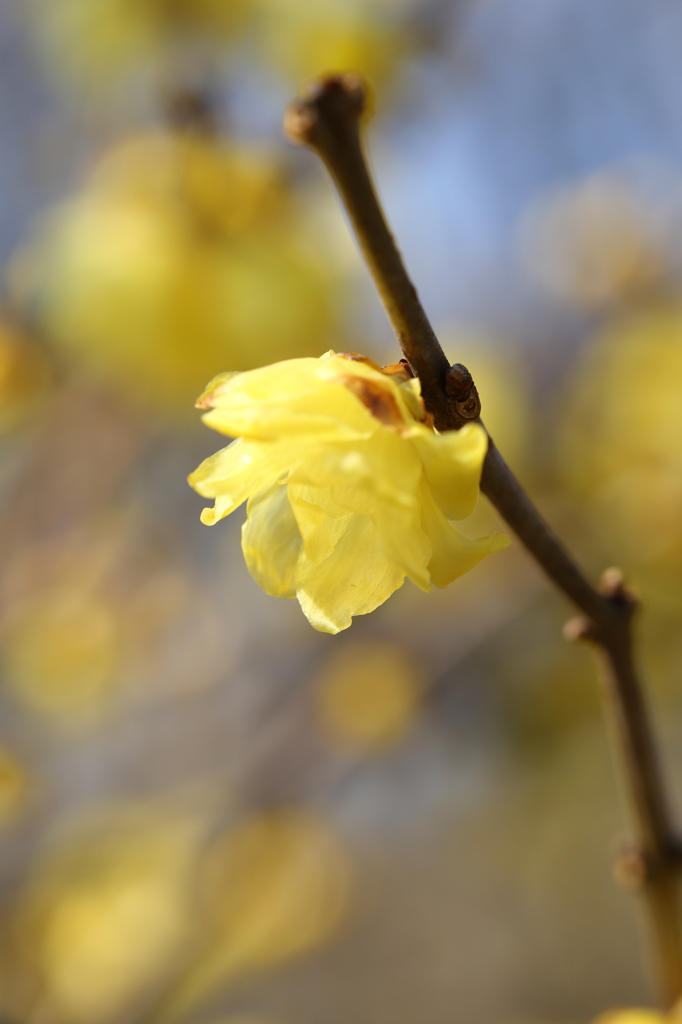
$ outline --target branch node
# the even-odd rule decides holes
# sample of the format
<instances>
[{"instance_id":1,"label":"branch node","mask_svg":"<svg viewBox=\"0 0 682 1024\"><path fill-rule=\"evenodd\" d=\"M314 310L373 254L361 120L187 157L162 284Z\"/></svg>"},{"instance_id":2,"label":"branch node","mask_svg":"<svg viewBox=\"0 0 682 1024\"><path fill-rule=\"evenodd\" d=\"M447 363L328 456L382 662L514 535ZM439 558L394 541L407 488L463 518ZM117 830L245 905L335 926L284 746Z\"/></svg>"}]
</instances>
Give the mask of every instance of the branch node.
<instances>
[{"instance_id":1,"label":"branch node","mask_svg":"<svg viewBox=\"0 0 682 1024\"><path fill-rule=\"evenodd\" d=\"M614 859L613 872L616 882L623 888L632 892L639 892L647 885L671 872L680 872L682 868L682 844L678 837L672 837L659 852L657 856L630 841L623 842Z\"/></svg>"},{"instance_id":2,"label":"branch node","mask_svg":"<svg viewBox=\"0 0 682 1024\"><path fill-rule=\"evenodd\" d=\"M481 413L481 403L477 389L470 371L462 363L454 363L446 374L445 390L448 397L453 403L457 415L465 420L472 421L477 419Z\"/></svg>"},{"instance_id":3,"label":"branch node","mask_svg":"<svg viewBox=\"0 0 682 1024\"><path fill-rule=\"evenodd\" d=\"M288 106L284 119L284 131L291 141L320 150L332 133L337 134L340 129L357 126L368 107L368 89L362 76L354 72L346 72L338 75L329 75L313 81L304 87L301 97Z\"/></svg>"},{"instance_id":4,"label":"branch node","mask_svg":"<svg viewBox=\"0 0 682 1024\"><path fill-rule=\"evenodd\" d=\"M586 617L580 616L568 621L563 628L563 636L568 642L575 643L582 642L599 643L601 639L601 633L596 624Z\"/></svg>"},{"instance_id":5,"label":"branch node","mask_svg":"<svg viewBox=\"0 0 682 1024\"><path fill-rule=\"evenodd\" d=\"M625 582L622 571L616 567L610 567L602 573L600 584L600 592L609 602L614 609L630 619L634 614L639 604L639 596L636 590Z\"/></svg>"},{"instance_id":6,"label":"branch node","mask_svg":"<svg viewBox=\"0 0 682 1024\"><path fill-rule=\"evenodd\" d=\"M623 845L614 858L613 867L613 873L614 879L619 886L627 891L635 893L641 891L652 876L652 866L642 850L629 842Z\"/></svg>"}]
</instances>

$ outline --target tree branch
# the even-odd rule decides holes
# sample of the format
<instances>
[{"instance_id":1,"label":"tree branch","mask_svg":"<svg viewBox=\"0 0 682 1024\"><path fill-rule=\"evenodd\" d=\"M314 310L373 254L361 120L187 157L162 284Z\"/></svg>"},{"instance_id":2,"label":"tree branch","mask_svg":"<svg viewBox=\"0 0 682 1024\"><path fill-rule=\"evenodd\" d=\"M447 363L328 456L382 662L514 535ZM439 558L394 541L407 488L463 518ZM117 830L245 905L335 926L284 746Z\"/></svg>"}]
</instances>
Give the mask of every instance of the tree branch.
<instances>
[{"instance_id":1,"label":"tree branch","mask_svg":"<svg viewBox=\"0 0 682 1024\"><path fill-rule=\"evenodd\" d=\"M679 848L671 821L646 706L633 659L631 627L636 601L614 569L604 575L601 591L594 587L543 519L490 439L481 479L481 489L547 575L585 617L567 625L568 638L587 640L596 645L602 666L606 714L616 744L638 838L638 848L630 857L629 881L636 877L648 908L663 999L668 1006L682 995L682 935L678 911L676 877L680 862ZM361 77L351 73L316 80L287 110L284 130L292 140L307 146L319 155L333 178L404 355L421 382L424 401L439 430L457 429L477 416L480 406L468 371L458 364L451 369L418 297L384 217L362 150L361 124L366 108L366 91Z\"/></svg>"}]
</instances>

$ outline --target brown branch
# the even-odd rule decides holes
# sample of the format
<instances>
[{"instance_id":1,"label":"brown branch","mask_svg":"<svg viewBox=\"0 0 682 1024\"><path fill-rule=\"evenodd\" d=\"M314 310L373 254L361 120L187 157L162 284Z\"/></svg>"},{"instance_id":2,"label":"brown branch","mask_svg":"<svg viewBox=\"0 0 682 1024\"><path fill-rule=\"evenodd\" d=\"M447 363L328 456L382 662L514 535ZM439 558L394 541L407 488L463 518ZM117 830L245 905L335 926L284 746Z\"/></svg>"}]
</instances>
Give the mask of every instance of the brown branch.
<instances>
[{"instance_id":1,"label":"brown branch","mask_svg":"<svg viewBox=\"0 0 682 1024\"><path fill-rule=\"evenodd\" d=\"M605 708L619 755L638 838L634 859L650 916L660 983L666 1006L682 996L682 935L677 905L676 876L681 858L671 821L647 711L633 658L631 625L636 603L615 571L605 574L601 591L594 587L543 519L490 439L480 487L547 575L586 617L568 625L569 638L590 640L597 648L603 668ZM479 414L480 406L469 372L458 364L451 369L406 270L379 203L362 149L361 124L366 105L366 91L360 76L350 73L314 81L287 111L284 129L291 139L312 149L324 162L337 187L361 248L405 357L420 380L425 403L439 430L456 429Z\"/></svg>"},{"instance_id":2,"label":"brown branch","mask_svg":"<svg viewBox=\"0 0 682 1024\"><path fill-rule=\"evenodd\" d=\"M339 191L362 251L404 354L415 374L421 381L425 403L434 416L439 430L460 426L465 422L455 419L445 392L445 382L450 366L421 304L381 210L361 147L360 125L365 103L365 90L361 79L354 74L315 82L302 100L290 106L285 117L285 131L293 140L308 145L323 159Z\"/></svg>"}]
</instances>

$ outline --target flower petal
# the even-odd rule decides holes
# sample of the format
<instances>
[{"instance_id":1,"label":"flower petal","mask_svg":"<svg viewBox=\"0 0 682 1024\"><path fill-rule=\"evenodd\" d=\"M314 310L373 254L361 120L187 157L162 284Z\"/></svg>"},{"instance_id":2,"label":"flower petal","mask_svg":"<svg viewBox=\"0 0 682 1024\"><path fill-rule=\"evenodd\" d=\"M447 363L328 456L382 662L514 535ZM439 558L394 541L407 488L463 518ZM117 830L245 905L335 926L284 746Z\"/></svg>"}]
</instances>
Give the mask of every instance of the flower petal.
<instances>
[{"instance_id":1,"label":"flower petal","mask_svg":"<svg viewBox=\"0 0 682 1024\"><path fill-rule=\"evenodd\" d=\"M252 494L274 483L288 468L292 459L292 446L284 444L251 442L238 439L225 448L206 459L188 478L190 484L201 496L217 498L213 509L204 509L201 516L202 522L211 525L230 513Z\"/></svg>"},{"instance_id":2,"label":"flower petal","mask_svg":"<svg viewBox=\"0 0 682 1024\"><path fill-rule=\"evenodd\" d=\"M247 506L247 519L242 528L242 548L247 566L253 579L271 596L292 598L296 596L295 576L297 563L302 545L301 535L288 498L286 484L276 483L271 487L258 493L249 499Z\"/></svg>"},{"instance_id":3,"label":"flower petal","mask_svg":"<svg viewBox=\"0 0 682 1024\"><path fill-rule=\"evenodd\" d=\"M345 509L340 508L332 503L322 488L314 488L303 485L290 484L288 490L289 498L302 539L306 558L313 563L319 563L332 553L336 544L346 529L350 519L350 513Z\"/></svg>"},{"instance_id":4,"label":"flower petal","mask_svg":"<svg viewBox=\"0 0 682 1024\"><path fill-rule=\"evenodd\" d=\"M321 361L312 357L285 361L235 375L222 375L216 387L201 396L202 405L212 407L202 418L207 425L226 435L262 439L271 439L294 434L314 434L319 439L335 438L344 439L368 437L380 428L380 424L343 384L321 376L319 372ZM340 361L333 357L322 361L323 365Z\"/></svg>"},{"instance_id":5,"label":"flower petal","mask_svg":"<svg viewBox=\"0 0 682 1024\"><path fill-rule=\"evenodd\" d=\"M402 506L415 508L417 504L416 495L422 473L422 464L411 441L389 430L381 429L366 441L320 445L318 449L294 468L289 479L292 484L305 484L321 493L318 503L323 509L325 494L333 506L340 506L348 511L363 515L372 514L378 500L388 500ZM334 512L330 509L328 514L333 516Z\"/></svg>"},{"instance_id":6,"label":"flower petal","mask_svg":"<svg viewBox=\"0 0 682 1024\"><path fill-rule=\"evenodd\" d=\"M297 594L302 610L314 628L324 632L337 633L351 625L353 615L369 613L384 602L404 582L404 571L386 559L374 523L366 516L352 515L344 532L330 556L318 564L310 563L303 553L300 558L297 573Z\"/></svg>"},{"instance_id":7,"label":"flower petal","mask_svg":"<svg viewBox=\"0 0 682 1024\"><path fill-rule=\"evenodd\" d=\"M331 553L348 524L351 512L370 517L377 531L377 538L387 560L394 563L422 589L430 591L430 581L427 566L431 558L432 546L421 525L420 509L416 502L412 505L400 504L377 494L364 480L360 485L338 485L316 486L289 482L289 495L303 539L306 558L312 562L319 563ZM340 498L340 502L334 501L333 493Z\"/></svg>"},{"instance_id":8,"label":"flower petal","mask_svg":"<svg viewBox=\"0 0 682 1024\"><path fill-rule=\"evenodd\" d=\"M425 428L417 428L412 433L412 440L421 459L426 478L436 500L446 518L458 520L466 518L472 514L476 505L483 462L487 451L488 439L486 432L478 423L465 425L460 431L449 431L439 434Z\"/></svg>"},{"instance_id":9,"label":"flower petal","mask_svg":"<svg viewBox=\"0 0 682 1024\"><path fill-rule=\"evenodd\" d=\"M433 551L432 543L422 527L420 509L405 508L386 501L379 501L371 517L377 532L378 539L386 559L395 565L421 589L427 592L431 589L429 567Z\"/></svg>"},{"instance_id":10,"label":"flower petal","mask_svg":"<svg viewBox=\"0 0 682 1024\"><path fill-rule=\"evenodd\" d=\"M433 554L428 567L433 585L442 588L477 565L486 555L509 546L510 542L508 536L501 534L494 534L475 539L468 538L446 519L427 486L423 486L422 525L433 546Z\"/></svg>"},{"instance_id":11,"label":"flower petal","mask_svg":"<svg viewBox=\"0 0 682 1024\"><path fill-rule=\"evenodd\" d=\"M195 402L195 408L208 409L213 407L215 398L222 393L224 385L231 379L239 374L239 371L228 371L219 374L212 379L206 387L204 391Z\"/></svg>"},{"instance_id":12,"label":"flower petal","mask_svg":"<svg viewBox=\"0 0 682 1024\"><path fill-rule=\"evenodd\" d=\"M423 420L424 412L419 382L414 378L407 389L392 376L386 374L368 359L346 356L333 356L320 363L317 371L321 379L340 380L356 395L359 402L371 408L377 400L379 405L374 414L380 421L393 426L409 428L415 420ZM368 386L365 392L362 386L363 381Z\"/></svg>"}]
</instances>

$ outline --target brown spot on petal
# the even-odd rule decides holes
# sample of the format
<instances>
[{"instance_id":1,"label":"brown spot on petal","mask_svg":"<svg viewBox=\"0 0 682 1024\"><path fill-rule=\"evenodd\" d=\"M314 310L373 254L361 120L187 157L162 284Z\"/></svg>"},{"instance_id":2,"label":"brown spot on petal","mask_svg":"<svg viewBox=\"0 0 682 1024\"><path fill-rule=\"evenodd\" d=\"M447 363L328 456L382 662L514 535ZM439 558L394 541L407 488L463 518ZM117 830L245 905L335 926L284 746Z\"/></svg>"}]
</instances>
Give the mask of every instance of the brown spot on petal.
<instances>
[{"instance_id":1,"label":"brown spot on petal","mask_svg":"<svg viewBox=\"0 0 682 1024\"><path fill-rule=\"evenodd\" d=\"M403 434L408 427L393 394L376 381L364 378L346 375L335 378L347 387L383 426Z\"/></svg>"},{"instance_id":2,"label":"brown spot on petal","mask_svg":"<svg viewBox=\"0 0 682 1024\"><path fill-rule=\"evenodd\" d=\"M202 396L195 404L195 408L202 409L209 409L213 407L213 401L215 392L210 394Z\"/></svg>"},{"instance_id":3,"label":"brown spot on petal","mask_svg":"<svg viewBox=\"0 0 682 1024\"><path fill-rule=\"evenodd\" d=\"M406 359L402 359L397 363L391 364L381 367L381 371L384 375L388 376L399 383L404 383L413 378L414 375Z\"/></svg>"},{"instance_id":4,"label":"brown spot on petal","mask_svg":"<svg viewBox=\"0 0 682 1024\"><path fill-rule=\"evenodd\" d=\"M397 363L380 366L370 358L361 354L353 352L346 353L337 353L338 357L352 361L362 363L400 383L404 383L415 376L406 359L402 359Z\"/></svg>"},{"instance_id":5,"label":"brown spot on petal","mask_svg":"<svg viewBox=\"0 0 682 1024\"><path fill-rule=\"evenodd\" d=\"M337 353L337 356L344 359L355 362L359 362L369 366L377 371L381 372L381 367L368 357L355 352L349 352L345 353Z\"/></svg>"}]
</instances>

